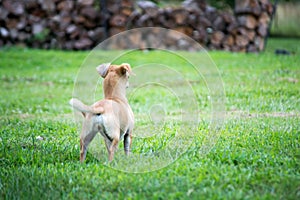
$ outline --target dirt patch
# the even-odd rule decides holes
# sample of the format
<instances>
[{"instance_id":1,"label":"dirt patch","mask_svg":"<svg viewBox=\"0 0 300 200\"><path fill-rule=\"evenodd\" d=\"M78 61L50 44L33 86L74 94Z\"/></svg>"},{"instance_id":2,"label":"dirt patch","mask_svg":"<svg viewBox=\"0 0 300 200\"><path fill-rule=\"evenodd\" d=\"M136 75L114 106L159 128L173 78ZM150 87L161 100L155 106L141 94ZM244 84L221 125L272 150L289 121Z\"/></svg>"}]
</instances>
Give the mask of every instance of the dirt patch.
<instances>
[{"instance_id":1,"label":"dirt patch","mask_svg":"<svg viewBox=\"0 0 300 200\"><path fill-rule=\"evenodd\" d=\"M72 113L66 114L59 114L55 115L51 114L47 115L48 114L33 114L26 113L22 114L15 114L7 116L1 116L0 119L15 119L17 118L23 120L28 120L37 119L47 121L55 121L68 122L72 122L74 119L74 117Z\"/></svg>"},{"instance_id":2,"label":"dirt patch","mask_svg":"<svg viewBox=\"0 0 300 200\"><path fill-rule=\"evenodd\" d=\"M281 118L296 117L300 117L300 113L286 113L282 112L264 113L252 113L245 111L228 111L227 114L227 118L259 118L272 117Z\"/></svg>"},{"instance_id":3,"label":"dirt patch","mask_svg":"<svg viewBox=\"0 0 300 200\"><path fill-rule=\"evenodd\" d=\"M297 83L300 81L298 79L290 77L281 77L283 78L279 78L278 81L286 81L292 83Z\"/></svg>"}]
</instances>

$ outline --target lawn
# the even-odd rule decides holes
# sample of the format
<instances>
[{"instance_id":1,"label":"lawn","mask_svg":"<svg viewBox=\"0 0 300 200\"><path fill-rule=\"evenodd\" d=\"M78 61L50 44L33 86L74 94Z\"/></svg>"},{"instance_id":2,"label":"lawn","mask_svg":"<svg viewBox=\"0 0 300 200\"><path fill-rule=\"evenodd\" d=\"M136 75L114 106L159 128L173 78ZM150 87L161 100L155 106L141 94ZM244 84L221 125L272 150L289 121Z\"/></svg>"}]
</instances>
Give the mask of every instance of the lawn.
<instances>
[{"instance_id":1,"label":"lawn","mask_svg":"<svg viewBox=\"0 0 300 200\"><path fill-rule=\"evenodd\" d=\"M216 135L211 135L211 115L214 109L206 79L195 72L185 60L163 51L135 51L115 60L116 63L127 62L131 64L137 75L130 78L129 101L134 111L136 123L134 140L132 146L132 156L124 159L121 143L115 161L108 163L103 141L98 141L101 145L93 144L84 164L79 164L79 141L80 119L77 112L73 118L73 111L67 103L72 96L75 81L84 88L86 83L76 79L80 67L89 54L85 52L50 51L18 48L5 48L0 51L0 199L7 199L300 199L300 41L296 39L269 39L266 51L259 54L232 53L215 51L208 54L219 69L219 74L211 74L221 78L226 98L224 102L226 116ZM187 113L199 119L196 128L181 121L182 113ZM86 104L93 99L102 98L101 86L95 89L92 97L79 96ZM293 52L291 55L276 55L273 50L283 48ZM142 63L155 63L169 66L146 66L138 68ZM188 57L197 57L200 53L182 53ZM116 52L101 52L104 57L116 54ZM141 86L142 82L150 79L153 84ZM214 142L209 143L208 134ZM169 69L164 72L157 72L161 69ZM168 83L167 87L163 87L161 83ZM208 149L203 148L208 144Z\"/></svg>"}]
</instances>

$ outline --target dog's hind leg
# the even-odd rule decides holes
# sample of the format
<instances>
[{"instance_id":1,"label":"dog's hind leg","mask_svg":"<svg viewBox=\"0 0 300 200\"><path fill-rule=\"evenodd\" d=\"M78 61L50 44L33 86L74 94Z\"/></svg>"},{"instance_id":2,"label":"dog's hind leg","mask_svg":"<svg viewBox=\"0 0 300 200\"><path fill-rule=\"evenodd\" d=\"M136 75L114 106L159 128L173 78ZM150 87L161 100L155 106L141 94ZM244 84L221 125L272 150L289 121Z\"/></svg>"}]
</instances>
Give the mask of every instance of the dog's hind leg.
<instances>
[{"instance_id":1,"label":"dog's hind leg","mask_svg":"<svg viewBox=\"0 0 300 200\"><path fill-rule=\"evenodd\" d=\"M83 162L85 160L87 152L87 148L90 143L93 139L97 133L97 130L93 130L92 127L91 127L86 124L84 124L81 135L80 136L80 161Z\"/></svg>"},{"instance_id":2,"label":"dog's hind leg","mask_svg":"<svg viewBox=\"0 0 300 200\"><path fill-rule=\"evenodd\" d=\"M128 130L124 136L124 151L126 155L129 155L132 141L132 136L131 131Z\"/></svg>"}]
</instances>

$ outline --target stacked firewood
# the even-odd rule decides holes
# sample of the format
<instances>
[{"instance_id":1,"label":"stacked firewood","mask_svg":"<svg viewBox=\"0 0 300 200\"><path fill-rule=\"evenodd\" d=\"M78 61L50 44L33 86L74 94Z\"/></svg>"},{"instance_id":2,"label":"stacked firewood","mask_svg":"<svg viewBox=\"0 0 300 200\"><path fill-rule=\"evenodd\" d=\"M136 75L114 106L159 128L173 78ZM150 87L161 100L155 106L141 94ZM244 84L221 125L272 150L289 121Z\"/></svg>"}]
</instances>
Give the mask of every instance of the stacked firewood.
<instances>
[{"instance_id":1,"label":"stacked firewood","mask_svg":"<svg viewBox=\"0 0 300 200\"><path fill-rule=\"evenodd\" d=\"M109 36L115 35L128 29L127 25L130 18L134 11L134 1L130 0L110 0L108 1L107 2L107 7L108 15L110 16L108 20L108 28Z\"/></svg>"},{"instance_id":2,"label":"stacked firewood","mask_svg":"<svg viewBox=\"0 0 300 200\"><path fill-rule=\"evenodd\" d=\"M160 8L151 1L116 0L0 0L0 46L14 44L24 44L32 47L47 48L72 49L90 49L108 37L129 29L147 27L161 27L174 30L183 33L209 49L219 49L231 51L256 52L263 50L264 46L264 40L267 34L269 22L273 11L273 7L269 0L236 0L236 5L233 13L218 10L208 5L205 0L185 0L180 7ZM120 48L128 48L132 46L139 46L143 48L149 44L155 43L160 36L157 32L158 29L147 29L147 33L131 32L136 36L131 36L129 41L127 37L117 39L119 42L114 41L112 46ZM176 36L173 31L167 31L168 34L163 36L167 42L166 46L172 49L186 49L191 50L192 46L180 36ZM150 37L144 40L148 34Z\"/></svg>"},{"instance_id":3,"label":"stacked firewood","mask_svg":"<svg viewBox=\"0 0 300 200\"><path fill-rule=\"evenodd\" d=\"M0 3L0 46L14 44L21 44L40 48L79 49L89 49L96 45L100 41L104 40L104 29L102 26L103 23L101 13L96 8L96 1L92 0L80 0L76 1L70 0L2 0Z\"/></svg>"},{"instance_id":4,"label":"stacked firewood","mask_svg":"<svg viewBox=\"0 0 300 200\"><path fill-rule=\"evenodd\" d=\"M178 31L192 38L196 41L210 49L219 49L232 51L255 52L263 50L264 44L264 39L267 34L268 26L273 9L273 7L269 0L237 0L234 15L228 12L220 11L206 4L206 1L202 0L185 0L180 8L160 8L154 3L150 1L141 1L137 2L138 9L132 14L127 23L126 26L130 28L145 27L162 27ZM176 39L174 42L176 46Z\"/></svg>"},{"instance_id":5,"label":"stacked firewood","mask_svg":"<svg viewBox=\"0 0 300 200\"><path fill-rule=\"evenodd\" d=\"M254 52L263 50L264 46L264 40L268 33L268 27L272 14L273 10L273 6L269 0L236 0L235 15L237 20L238 26L232 30L232 34L235 38L235 45L234 47L238 50L243 51Z\"/></svg>"}]
</instances>

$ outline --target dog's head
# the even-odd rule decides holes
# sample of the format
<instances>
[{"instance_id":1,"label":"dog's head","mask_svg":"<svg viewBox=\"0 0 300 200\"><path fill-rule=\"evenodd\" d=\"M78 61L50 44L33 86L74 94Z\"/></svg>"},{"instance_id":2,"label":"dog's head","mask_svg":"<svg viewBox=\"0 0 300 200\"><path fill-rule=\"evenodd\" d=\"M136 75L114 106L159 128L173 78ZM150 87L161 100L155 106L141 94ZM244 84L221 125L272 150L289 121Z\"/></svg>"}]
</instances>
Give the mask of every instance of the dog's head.
<instances>
[{"instance_id":1,"label":"dog's head","mask_svg":"<svg viewBox=\"0 0 300 200\"><path fill-rule=\"evenodd\" d=\"M112 65L109 63L105 63L100 65L96 68L101 77L105 78L104 79L104 85L110 85L111 87L115 87L117 83L118 84L127 87L129 86L129 81L128 83L129 76L133 74L131 68L130 64L126 63L122 63L121 65Z\"/></svg>"}]
</instances>

